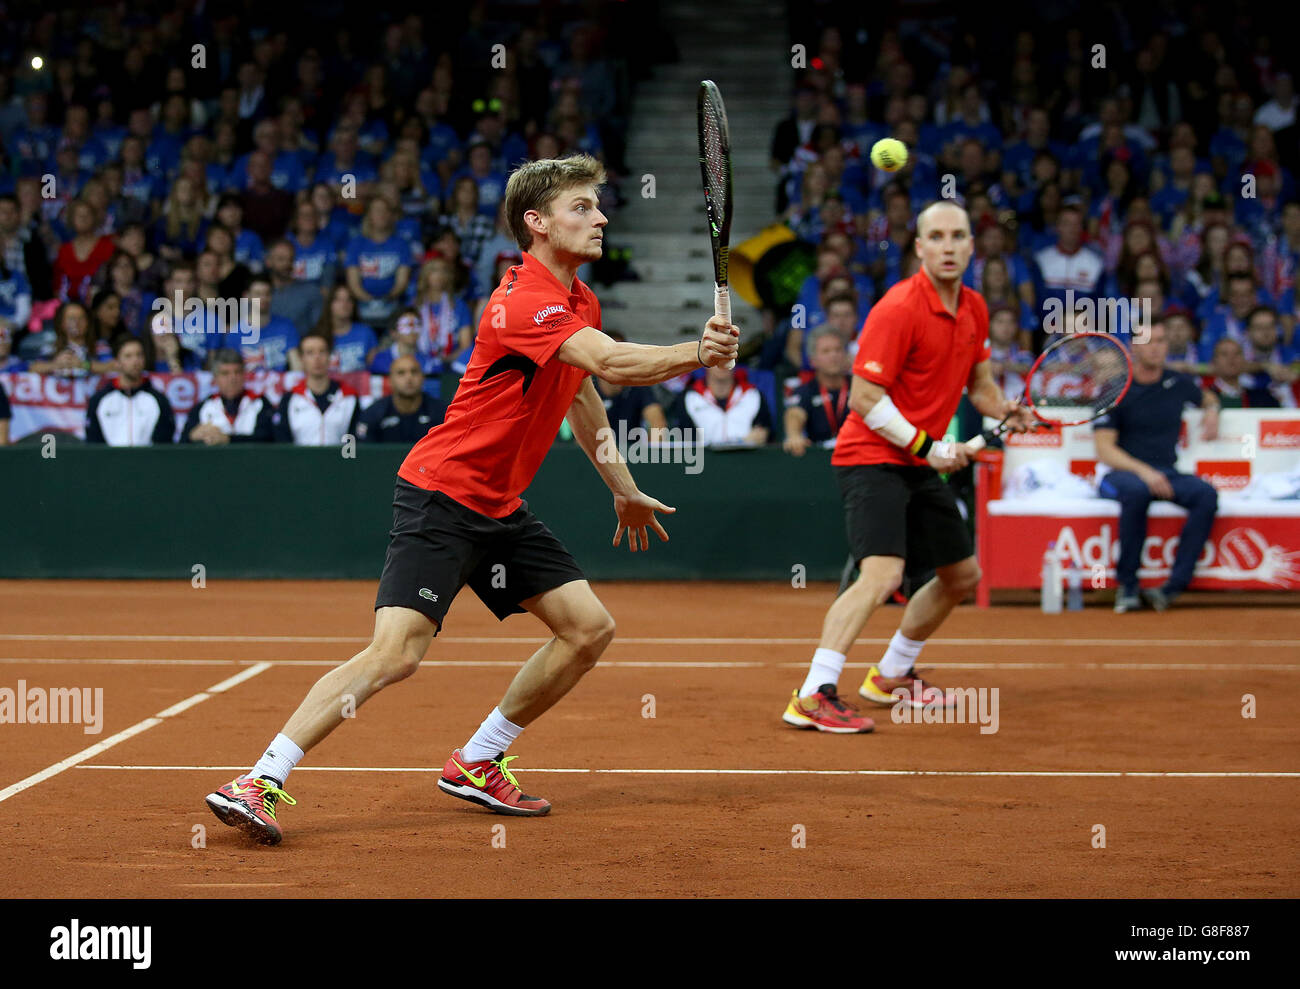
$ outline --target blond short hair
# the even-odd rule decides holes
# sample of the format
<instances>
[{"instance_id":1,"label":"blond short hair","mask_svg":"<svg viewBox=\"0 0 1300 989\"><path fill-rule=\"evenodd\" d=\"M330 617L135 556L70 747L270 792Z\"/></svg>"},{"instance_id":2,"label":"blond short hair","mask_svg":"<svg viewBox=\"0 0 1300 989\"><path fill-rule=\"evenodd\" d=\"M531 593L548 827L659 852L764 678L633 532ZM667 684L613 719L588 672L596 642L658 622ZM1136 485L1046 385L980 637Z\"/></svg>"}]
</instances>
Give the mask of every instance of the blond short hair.
<instances>
[{"instance_id":1,"label":"blond short hair","mask_svg":"<svg viewBox=\"0 0 1300 989\"><path fill-rule=\"evenodd\" d=\"M549 216L551 204L560 193L575 187L599 187L606 182L606 174L603 164L589 155L581 154L559 159L542 159L525 163L512 173L507 183L504 199L505 214L512 234L521 250L529 250L534 235L525 222L524 215L532 209Z\"/></svg>"}]
</instances>

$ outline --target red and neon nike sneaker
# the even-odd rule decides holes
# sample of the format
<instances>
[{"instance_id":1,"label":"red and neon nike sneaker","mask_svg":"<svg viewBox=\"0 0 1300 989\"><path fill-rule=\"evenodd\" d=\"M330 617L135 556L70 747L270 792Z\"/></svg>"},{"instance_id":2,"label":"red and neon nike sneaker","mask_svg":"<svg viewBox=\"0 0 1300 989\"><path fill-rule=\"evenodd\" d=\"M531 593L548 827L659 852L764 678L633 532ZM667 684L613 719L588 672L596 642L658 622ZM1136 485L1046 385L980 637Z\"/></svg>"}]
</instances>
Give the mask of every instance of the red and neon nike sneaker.
<instances>
[{"instance_id":1,"label":"red and neon nike sneaker","mask_svg":"<svg viewBox=\"0 0 1300 989\"><path fill-rule=\"evenodd\" d=\"M934 707L945 708L956 706L956 695L925 680L916 674L915 667L900 677L884 677L878 666L872 666L858 691L861 697L879 704L892 706L900 702L914 708Z\"/></svg>"},{"instance_id":2,"label":"red and neon nike sneaker","mask_svg":"<svg viewBox=\"0 0 1300 989\"><path fill-rule=\"evenodd\" d=\"M287 794L275 781L265 778L255 778L245 775L206 796L205 802L215 815L226 824L239 829L261 844L278 845L284 836L276 818L276 804L280 799L290 806L296 804L296 800Z\"/></svg>"},{"instance_id":3,"label":"red and neon nike sneaker","mask_svg":"<svg viewBox=\"0 0 1300 989\"><path fill-rule=\"evenodd\" d=\"M800 698L797 689L793 694L783 715L783 721L793 726L833 733L867 733L873 731L874 723L870 718L860 715L855 708L838 697L835 685L827 683L821 686L818 691L806 697Z\"/></svg>"},{"instance_id":4,"label":"red and neon nike sneaker","mask_svg":"<svg viewBox=\"0 0 1300 989\"><path fill-rule=\"evenodd\" d=\"M508 767L508 763L518 757L506 757L500 752L496 758L477 762L465 762L461 749L455 749L446 764L437 785L445 793L480 804L499 814L518 816L539 816L547 814L551 808L549 801L524 794Z\"/></svg>"}]
</instances>

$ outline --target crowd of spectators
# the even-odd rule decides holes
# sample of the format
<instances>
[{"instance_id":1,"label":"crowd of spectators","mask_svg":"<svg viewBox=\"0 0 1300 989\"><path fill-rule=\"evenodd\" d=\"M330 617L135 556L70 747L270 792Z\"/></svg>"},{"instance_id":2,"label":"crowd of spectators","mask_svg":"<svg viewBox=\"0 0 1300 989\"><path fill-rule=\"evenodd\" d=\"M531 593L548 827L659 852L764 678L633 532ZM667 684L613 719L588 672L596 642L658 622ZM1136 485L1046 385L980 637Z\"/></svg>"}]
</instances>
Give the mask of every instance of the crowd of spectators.
<instances>
[{"instance_id":1,"label":"crowd of spectators","mask_svg":"<svg viewBox=\"0 0 1300 989\"><path fill-rule=\"evenodd\" d=\"M104 377L87 423L88 440L102 437L94 412L114 390L125 400L149 391L149 373L211 370L217 394L205 397L179 439L213 443L246 419L250 438L304 441L368 423L333 410L350 399L334 375L363 370L389 376L393 402L360 434L375 439L407 434L404 417L441 418L441 403L426 406L408 390L417 377L434 398L441 379L463 373L481 309L506 268L521 256L499 212L507 176L521 161L582 151L603 159L612 182L600 204L608 213L617 205L631 85L655 54L622 25L628 14L621 4L465 6L456 10L397 2L379 10L352 0L275 4L167 0L54 13L20 5L8 12L0 56L0 371ZM273 429L241 408L237 377L261 371L302 371L304 383L272 411Z\"/></svg>"},{"instance_id":2,"label":"crowd of spectators","mask_svg":"<svg viewBox=\"0 0 1300 989\"><path fill-rule=\"evenodd\" d=\"M453 13L398 9L364 32L347 28L348 0L332 0L314 20L292 4L263 15L246 5L97 6L86 15L32 14L0 49L0 370L60 375L120 375L123 338L139 340L146 373L222 369L300 371L309 378L298 421L325 417L341 373L370 370L408 393L373 424L346 422L373 438L388 435L387 419L440 414L408 395L415 374L435 399L439 382L464 371L484 299L519 253L499 210L506 177L519 161L583 150L604 159L614 180L601 208L617 205L631 83L645 54L618 3L563 7L507 5L495 21L483 3ZM775 213L809 248L814 264L789 312L766 311L765 345L750 367L694 375L675 390L603 389L608 409L638 426L691 426L720 444L781 442L792 455L835 437L856 336L874 301L918 268L912 247L916 211L933 198L955 198L969 209L976 250L964 279L989 302L994 369L1009 394L1049 337L1048 307L1111 298L1146 301L1168 329L1170 367L1196 375L1228 407L1294 407L1300 394L1295 279L1300 257L1299 143L1293 78L1262 23L1110 7L1103 18L1007 31L1001 18L888 20L853 5L825 4L792 18L792 38L807 45L807 63L792 71L793 107L771 134ZM869 165L871 144L889 135L908 145L908 164L892 175ZM157 300L246 301L230 319L201 306L197 320ZM240 417L234 390L179 438ZM308 435L285 421L288 407L271 409L273 439ZM313 375L303 349L324 350L325 369Z\"/></svg>"},{"instance_id":3,"label":"crowd of spectators","mask_svg":"<svg viewBox=\"0 0 1300 989\"><path fill-rule=\"evenodd\" d=\"M1050 338L1047 314L1054 301L1084 313L1088 300L1150 300L1150 316L1168 327L1170 366L1201 378L1226 407L1295 407L1300 394L1295 281L1300 258L1300 198L1295 187L1300 145L1292 67L1263 20L1208 16L1209 6L1182 18L1165 6L1133 10L1111 6L1084 26L972 12L969 20L898 21L882 30L867 8L826 6L823 20L811 30L804 15L792 16L792 37L808 44L806 68L795 70L793 108L775 127L770 146L776 215L809 247L816 262L790 312L770 313L760 366L797 386L819 376L813 331L828 326L850 350L872 302L918 268L912 247L915 214L930 200L955 197L969 211L976 250L964 280L989 302L994 368L1009 395L1022 389L1020 377ZM892 175L870 165L869 149L882 137L898 137L909 149L907 165ZM1140 324L1106 326L1095 316L1091 328L1129 333ZM801 432L785 448L797 454L806 444ZM792 409L808 401L787 388ZM804 415L786 421L800 428Z\"/></svg>"}]
</instances>

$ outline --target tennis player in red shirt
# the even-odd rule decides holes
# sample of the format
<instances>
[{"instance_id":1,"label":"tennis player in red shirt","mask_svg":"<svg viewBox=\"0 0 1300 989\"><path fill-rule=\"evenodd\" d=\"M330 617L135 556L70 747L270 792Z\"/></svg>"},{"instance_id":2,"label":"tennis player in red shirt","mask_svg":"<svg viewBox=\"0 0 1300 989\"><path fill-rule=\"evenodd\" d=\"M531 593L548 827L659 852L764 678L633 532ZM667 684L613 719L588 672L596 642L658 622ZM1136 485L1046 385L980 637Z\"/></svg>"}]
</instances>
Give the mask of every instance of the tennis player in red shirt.
<instances>
[{"instance_id":1,"label":"tennis player in red shirt","mask_svg":"<svg viewBox=\"0 0 1300 989\"><path fill-rule=\"evenodd\" d=\"M529 162L510 175L505 195L505 212L524 259L505 274L482 313L473 357L443 421L415 445L398 471L391 539L378 589L374 640L362 652L321 678L251 770L205 798L217 817L270 845L282 840L275 805L295 802L283 790L289 773L302 756L340 724L349 697L358 706L378 690L415 673L459 589L468 584L499 619L528 610L548 625L554 636L523 665L499 702L464 746L453 751L438 782L439 789L503 814L537 816L551 810L548 801L522 793L504 754L523 729L558 702L596 662L614 636L614 623L565 547L521 500L565 418L614 497L616 547L626 531L631 551L649 549L649 531L668 538L655 513L676 511L638 490L624 462L599 455L598 433L609 421L590 375L625 385L648 385L736 358L738 332L733 325L711 318L698 342L659 347L615 341L601 331L600 303L575 274L583 263L600 258L606 218L596 204L605 169L591 156Z\"/></svg>"},{"instance_id":2,"label":"tennis player in red shirt","mask_svg":"<svg viewBox=\"0 0 1300 989\"><path fill-rule=\"evenodd\" d=\"M942 201L925 208L917 217L916 249L922 268L890 289L872 309L860 335L849 399L850 412L838 435L832 462L840 485L851 552L859 570L858 578L830 607L805 682L790 698L782 719L794 726L836 733L869 733L874 722L838 697L837 686L849 650L877 606L889 599L901 584L906 558L921 558L933 566L937 575L911 598L883 659L869 670L858 694L878 704L951 705L955 697L917 676L914 665L925 641L978 583L980 575L970 536L949 487L938 476L967 466L964 446L941 440L964 392L980 413L1000 419L1013 411L1012 427L1021 432L1033 417L1005 396L990 374L989 314L983 297L960 282L973 250L968 213L957 203Z\"/></svg>"}]
</instances>

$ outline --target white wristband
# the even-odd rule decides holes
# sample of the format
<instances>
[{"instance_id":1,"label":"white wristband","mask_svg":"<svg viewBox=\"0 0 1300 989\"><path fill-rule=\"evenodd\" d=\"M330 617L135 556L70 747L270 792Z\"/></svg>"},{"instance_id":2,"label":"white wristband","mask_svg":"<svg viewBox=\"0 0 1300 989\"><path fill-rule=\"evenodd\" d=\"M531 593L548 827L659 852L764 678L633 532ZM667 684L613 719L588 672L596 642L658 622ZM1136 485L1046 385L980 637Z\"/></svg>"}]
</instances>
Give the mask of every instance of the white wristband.
<instances>
[{"instance_id":1,"label":"white wristband","mask_svg":"<svg viewBox=\"0 0 1300 989\"><path fill-rule=\"evenodd\" d=\"M869 411L864 420L867 426L892 443L900 447L909 448L917 434L917 428L899 413L889 396L885 394Z\"/></svg>"}]
</instances>

